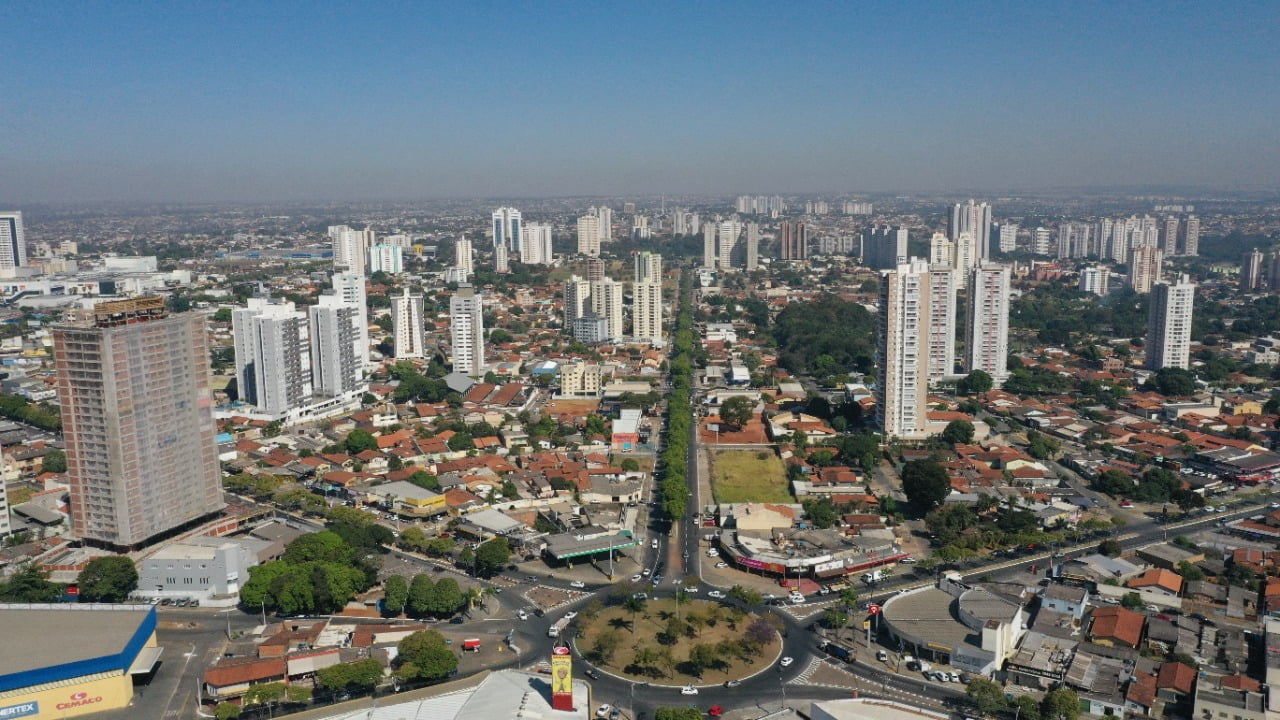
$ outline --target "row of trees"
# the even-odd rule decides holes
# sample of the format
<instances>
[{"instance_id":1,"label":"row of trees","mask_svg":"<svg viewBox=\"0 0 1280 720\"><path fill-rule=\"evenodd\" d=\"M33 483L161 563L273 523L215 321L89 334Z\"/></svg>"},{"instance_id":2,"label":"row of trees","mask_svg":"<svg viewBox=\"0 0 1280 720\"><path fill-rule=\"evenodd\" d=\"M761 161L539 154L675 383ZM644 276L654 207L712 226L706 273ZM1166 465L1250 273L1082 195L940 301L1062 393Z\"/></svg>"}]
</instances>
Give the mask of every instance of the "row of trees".
<instances>
[{"instance_id":1,"label":"row of trees","mask_svg":"<svg viewBox=\"0 0 1280 720\"><path fill-rule=\"evenodd\" d=\"M61 429L61 419L56 409L46 405L29 403L26 399L18 395L0 394L0 416L26 423L45 430L56 431Z\"/></svg>"},{"instance_id":2,"label":"row of trees","mask_svg":"<svg viewBox=\"0 0 1280 720\"><path fill-rule=\"evenodd\" d=\"M369 537L369 528L336 522L329 530L301 536L287 546L280 560L250 567L250 578L241 589L241 603L250 608L261 607L286 614L329 613L338 611L355 595L366 590L376 582L378 564L371 555L373 551L359 540ZM357 544L348 543L344 536L357 540Z\"/></svg>"},{"instance_id":3,"label":"row of trees","mask_svg":"<svg viewBox=\"0 0 1280 720\"><path fill-rule=\"evenodd\" d=\"M683 517L688 501L688 449L693 420L691 386L694 340L691 326L692 320L688 297L691 290L690 275L682 272L680 292L681 308L677 316L673 344L674 352L671 364L672 391L668 401L667 424L667 439L660 461L663 470L659 488L662 500L662 508L668 518L675 520Z\"/></svg>"},{"instance_id":4,"label":"row of trees","mask_svg":"<svg viewBox=\"0 0 1280 720\"><path fill-rule=\"evenodd\" d=\"M1026 720L1076 720L1080 713L1080 703L1078 695L1070 689L1061 688L1048 692L1041 700L1029 695L1009 696L999 684L985 678L973 678L966 688L966 694L982 714L1004 714Z\"/></svg>"},{"instance_id":5,"label":"row of trees","mask_svg":"<svg viewBox=\"0 0 1280 720\"><path fill-rule=\"evenodd\" d=\"M90 560L77 578L79 601L117 603L125 601L137 587L139 575L133 561L123 556L102 556ZM58 602L67 590L67 585L50 581L47 572L35 564L29 564L17 572L6 582L0 584L0 602L38 603L47 602Z\"/></svg>"},{"instance_id":6,"label":"row of trees","mask_svg":"<svg viewBox=\"0 0 1280 720\"><path fill-rule=\"evenodd\" d=\"M446 577L435 583L427 574L418 574L413 577L411 582L399 575L392 575L385 580L384 611L388 616L395 616L407 611L411 616L420 617L432 616L437 617L445 617L453 615L463 608L467 601L467 596L454 578Z\"/></svg>"}]
</instances>

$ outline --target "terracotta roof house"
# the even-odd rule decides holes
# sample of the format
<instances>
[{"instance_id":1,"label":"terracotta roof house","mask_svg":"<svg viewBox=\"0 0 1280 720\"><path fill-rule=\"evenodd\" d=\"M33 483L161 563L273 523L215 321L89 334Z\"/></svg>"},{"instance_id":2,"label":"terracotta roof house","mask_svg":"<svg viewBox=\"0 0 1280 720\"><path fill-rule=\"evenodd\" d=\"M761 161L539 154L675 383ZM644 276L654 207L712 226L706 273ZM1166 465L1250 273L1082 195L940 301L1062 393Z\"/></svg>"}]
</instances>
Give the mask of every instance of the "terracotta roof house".
<instances>
[{"instance_id":1,"label":"terracotta roof house","mask_svg":"<svg viewBox=\"0 0 1280 720\"><path fill-rule=\"evenodd\" d=\"M1130 579L1126 584L1127 587L1157 592L1169 596L1177 597L1181 592L1183 587L1183 578L1172 571L1160 568L1153 568L1140 575Z\"/></svg>"},{"instance_id":2,"label":"terracotta roof house","mask_svg":"<svg viewBox=\"0 0 1280 720\"><path fill-rule=\"evenodd\" d=\"M1089 632L1095 643L1102 645L1123 645L1136 649L1141 643L1145 617L1142 615L1124 608L1112 606L1095 609L1092 614L1092 624Z\"/></svg>"}]
</instances>

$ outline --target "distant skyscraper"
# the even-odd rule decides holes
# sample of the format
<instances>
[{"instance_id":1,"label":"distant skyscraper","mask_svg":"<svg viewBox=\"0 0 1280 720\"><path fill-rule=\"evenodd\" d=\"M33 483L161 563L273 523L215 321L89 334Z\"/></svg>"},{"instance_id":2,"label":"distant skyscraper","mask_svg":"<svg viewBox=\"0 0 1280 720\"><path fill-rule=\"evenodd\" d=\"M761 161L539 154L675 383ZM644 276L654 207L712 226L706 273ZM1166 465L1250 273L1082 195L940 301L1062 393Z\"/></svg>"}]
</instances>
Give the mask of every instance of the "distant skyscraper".
<instances>
[{"instance_id":1,"label":"distant skyscraper","mask_svg":"<svg viewBox=\"0 0 1280 720\"><path fill-rule=\"evenodd\" d=\"M498 245L494 247L494 262L495 272L501 274L505 274L510 272L510 267L508 257L508 248L504 245Z\"/></svg>"},{"instance_id":2,"label":"distant skyscraper","mask_svg":"<svg viewBox=\"0 0 1280 720\"><path fill-rule=\"evenodd\" d=\"M1052 256L1052 230L1044 227L1037 227L1032 232L1030 251L1034 254L1044 256Z\"/></svg>"},{"instance_id":3,"label":"distant skyscraper","mask_svg":"<svg viewBox=\"0 0 1280 720\"><path fill-rule=\"evenodd\" d=\"M522 247L522 223L521 212L514 208L502 207L492 212L493 239L494 247L505 246L510 252L519 253Z\"/></svg>"},{"instance_id":4,"label":"distant skyscraper","mask_svg":"<svg viewBox=\"0 0 1280 720\"><path fill-rule=\"evenodd\" d=\"M591 293L589 280L573 275L565 282L564 299L564 314L563 327L568 331L572 331L576 320L591 311L590 297Z\"/></svg>"},{"instance_id":5,"label":"distant skyscraper","mask_svg":"<svg viewBox=\"0 0 1280 720\"><path fill-rule=\"evenodd\" d=\"M291 301L276 301L266 298L249 298L246 307L232 311L237 388L240 400L253 406L262 414L275 418L283 418L292 410L304 406L312 396L309 326L305 314L297 310Z\"/></svg>"},{"instance_id":6,"label":"distant skyscraper","mask_svg":"<svg viewBox=\"0 0 1280 720\"><path fill-rule=\"evenodd\" d=\"M368 269L370 274L381 271L390 274L398 274L403 272L403 247L396 245L380 245L371 246L368 251L369 258Z\"/></svg>"},{"instance_id":7,"label":"distant skyscraper","mask_svg":"<svg viewBox=\"0 0 1280 720\"><path fill-rule=\"evenodd\" d=\"M1178 255L1180 248L1179 243L1181 236L1179 218L1174 215L1169 215L1164 220L1159 229L1159 245L1166 257L1172 257Z\"/></svg>"},{"instance_id":8,"label":"distant skyscraper","mask_svg":"<svg viewBox=\"0 0 1280 720\"><path fill-rule=\"evenodd\" d=\"M1180 248L1181 254L1185 256L1198 256L1198 249L1200 234L1200 219L1195 215L1188 215L1182 229L1182 240Z\"/></svg>"},{"instance_id":9,"label":"distant skyscraper","mask_svg":"<svg viewBox=\"0 0 1280 720\"><path fill-rule=\"evenodd\" d=\"M119 549L141 546L161 535L215 513L223 507L210 372L208 337L205 316L197 313L166 314L162 297L144 297L96 305L92 326L58 326L54 331L56 376L65 444L73 534L89 543Z\"/></svg>"},{"instance_id":10,"label":"distant skyscraper","mask_svg":"<svg viewBox=\"0 0 1280 720\"><path fill-rule=\"evenodd\" d=\"M1019 229L1019 225L1012 223L1007 222L998 224L998 250L1003 253L1011 253L1016 251L1017 247L1017 237Z\"/></svg>"},{"instance_id":11,"label":"distant skyscraper","mask_svg":"<svg viewBox=\"0 0 1280 720\"><path fill-rule=\"evenodd\" d=\"M966 287L972 272L982 257L977 237L971 231L965 231L960 233L958 237L954 242L954 256L951 263L951 268L956 271L956 277L959 287Z\"/></svg>"},{"instance_id":12,"label":"distant skyscraper","mask_svg":"<svg viewBox=\"0 0 1280 720\"><path fill-rule=\"evenodd\" d=\"M882 274L878 315L877 418L887 438L924 438L927 434L928 338L930 331L930 300L929 263L913 258Z\"/></svg>"},{"instance_id":13,"label":"distant skyscraper","mask_svg":"<svg viewBox=\"0 0 1280 720\"><path fill-rule=\"evenodd\" d=\"M1091 266L1081 270L1079 285L1079 290L1101 296L1106 296L1109 292L1110 270L1107 266Z\"/></svg>"},{"instance_id":14,"label":"distant skyscraper","mask_svg":"<svg viewBox=\"0 0 1280 720\"><path fill-rule=\"evenodd\" d=\"M908 230L904 226L896 228L875 226L863 230L861 237L863 265L875 270L886 270L896 268L899 262L906 259L908 250Z\"/></svg>"},{"instance_id":15,"label":"distant skyscraper","mask_svg":"<svg viewBox=\"0 0 1280 720\"><path fill-rule=\"evenodd\" d=\"M991 206L987 203L977 203L972 199L965 203L958 203L951 208L948 226L948 237L952 242L959 243L961 233L968 232L972 234L975 251L975 261L989 257L989 241L992 218Z\"/></svg>"},{"instance_id":16,"label":"distant skyscraper","mask_svg":"<svg viewBox=\"0 0 1280 720\"><path fill-rule=\"evenodd\" d=\"M471 241L464 236L460 236L455 242L454 247L455 254L454 263L454 267L460 268L466 272L468 276L474 274L472 246Z\"/></svg>"},{"instance_id":17,"label":"distant skyscraper","mask_svg":"<svg viewBox=\"0 0 1280 720\"><path fill-rule=\"evenodd\" d=\"M354 230L345 225L328 227L328 233L333 243L334 259L334 267L339 270L348 270L363 276L367 270L367 256L369 248L376 244L376 238L375 233L372 229Z\"/></svg>"},{"instance_id":18,"label":"distant skyscraper","mask_svg":"<svg viewBox=\"0 0 1280 720\"><path fill-rule=\"evenodd\" d=\"M646 252L638 252L634 258L634 281L638 283L651 281L660 283L662 279L662 257L659 253Z\"/></svg>"},{"instance_id":19,"label":"distant skyscraper","mask_svg":"<svg viewBox=\"0 0 1280 720\"><path fill-rule=\"evenodd\" d=\"M605 279L606 275L606 271L605 260L598 258L587 258L585 263L586 267L586 277L588 281L595 282Z\"/></svg>"},{"instance_id":20,"label":"distant skyscraper","mask_svg":"<svg viewBox=\"0 0 1280 720\"><path fill-rule=\"evenodd\" d=\"M939 265L951 266L953 264L955 255L954 248L954 242L942 233L936 232L931 236L929 248L929 263L936 266ZM900 264L903 260L899 260L895 265Z\"/></svg>"},{"instance_id":21,"label":"distant skyscraper","mask_svg":"<svg viewBox=\"0 0 1280 720\"><path fill-rule=\"evenodd\" d=\"M355 305L347 303L340 295L320 295L317 304L308 309L311 373L313 394L323 397L338 397L354 393L363 388L363 359L356 355L362 331L367 332L367 326Z\"/></svg>"},{"instance_id":22,"label":"distant skyscraper","mask_svg":"<svg viewBox=\"0 0 1280 720\"><path fill-rule=\"evenodd\" d=\"M393 296L391 300L392 308L393 333L395 346L395 355L397 359L421 359L426 357L424 322L424 299L422 295L411 294L410 289L406 286L400 295Z\"/></svg>"},{"instance_id":23,"label":"distant skyscraper","mask_svg":"<svg viewBox=\"0 0 1280 720\"><path fill-rule=\"evenodd\" d=\"M594 206L588 209L587 214L597 218L596 232L597 234L596 242L598 248L612 242L613 210L607 206Z\"/></svg>"},{"instance_id":24,"label":"distant skyscraper","mask_svg":"<svg viewBox=\"0 0 1280 720\"><path fill-rule=\"evenodd\" d=\"M552 227L547 224L539 224L531 223L523 226L520 253L520 262L529 265L547 265L552 263L554 258L552 246Z\"/></svg>"},{"instance_id":25,"label":"distant skyscraper","mask_svg":"<svg viewBox=\"0 0 1280 720\"><path fill-rule=\"evenodd\" d=\"M1188 369L1195 286L1187 275L1183 274L1171 282L1161 280L1154 285L1150 299L1146 346L1146 361L1148 369L1157 370L1169 367Z\"/></svg>"},{"instance_id":26,"label":"distant skyscraper","mask_svg":"<svg viewBox=\"0 0 1280 720\"><path fill-rule=\"evenodd\" d=\"M808 241L805 223L801 221L783 221L780 227L780 247L781 259L785 261L792 260L806 260L808 256Z\"/></svg>"},{"instance_id":27,"label":"distant skyscraper","mask_svg":"<svg viewBox=\"0 0 1280 720\"><path fill-rule=\"evenodd\" d=\"M748 272L758 269L759 239L759 225L755 222L747 222L746 239L746 254L745 265Z\"/></svg>"},{"instance_id":28,"label":"distant skyscraper","mask_svg":"<svg viewBox=\"0 0 1280 720\"><path fill-rule=\"evenodd\" d=\"M1058 225L1058 259L1074 259L1087 257L1090 253L1090 243L1092 228L1089 224L1069 222Z\"/></svg>"},{"instance_id":29,"label":"distant skyscraper","mask_svg":"<svg viewBox=\"0 0 1280 720\"><path fill-rule=\"evenodd\" d=\"M365 277L353 273L333 273L332 280L334 293L346 303L356 309L356 333L353 338L355 355L361 372L368 368L370 360L368 323L368 309Z\"/></svg>"},{"instance_id":30,"label":"distant skyscraper","mask_svg":"<svg viewBox=\"0 0 1280 720\"><path fill-rule=\"evenodd\" d=\"M969 289L967 316L966 370L982 370L990 375L998 386L1007 378L1008 330L1010 303L1010 268L1006 265L985 262L973 271Z\"/></svg>"},{"instance_id":31,"label":"distant skyscraper","mask_svg":"<svg viewBox=\"0 0 1280 720\"><path fill-rule=\"evenodd\" d=\"M735 215L734 217L720 222L717 229L718 249L717 268L724 270L732 269L732 261L735 249L740 241L744 225Z\"/></svg>"},{"instance_id":32,"label":"distant skyscraper","mask_svg":"<svg viewBox=\"0 0 1280 720\"><path fill-rule=\"evenodd\" d=\"M648 280L635 283L633 287L633 335L637 340L661 343L663 329L662 304L662 288L660 280Z\"/></svg>"},{"instance_id":33,"label":"distant skyscraper","mask_svg":"<svg viewBox=\"0 0 1280 720\"><path fill-rule=\"evenodd\" d=\"M18 211L0 212L0 272L26 266L27 252L22 213Z\"/></svg>"},{"instance_id":34,"label":"distant skyscraper","mask_svg":"<svg viewBox=\"0 0 1280 720\"><path fill-rule=\"evenodd\" d=\"M577 231L578 253L590 256L600 256L600 218L593 214L589 214L578 218L577 223Z\"/></svg>"},{"instance_id":35,"label":"distant skyscraper","mask_svg":"<svg viewBox=\"0 0 1280 720\"><path fill-rule=\"evenodd\" d=\"M470 284L462 284L450 300L450 327L453 371L473 377L479 377L484 374L485 362L485 349L482 299Z\"/></svg>"},{"instance_id":36,"label":"distant skyscraper","mask_svg":"<svg viewBox=\"0 0 1280 720\"><path fill-rule=\"evenodd\" d=\"M1160 279L1164 254L1162 250L1157 247L1144 246L1136 248L1132 251L1132 260L1130 264L1130 285L1136 293L1142 294L1150 292L1154 284Z\"/></svg>"},{"instance_id":37,"label":"distant skyscraper","mask_svg":"<svg viewBox=\"0 0 1280 720\"><path fill-rule=\"evenodd\" d=\"M1264 271L1264 254L1255 248L1245 255L1240 276L1241 289L1245 291L1256 291L1262 286Z\"/></svg>"},{"instance_id":38,"label":"distant skyscraper","mask_svg":"<svg viewBox=\"0 0 1280 720\"><path fill-rule=\"evenodd\" d=\"M718 259L717 236L717 223L707 222L702 224L703 242L703 267L712 269L716 267Z\"/></svg>"},{"instance_id":39,"label":"distant skyscraper","mask_svg":"<svg viewBox=\"0 0 1280 720\"><path fill-rule=\"evenodd\" d=\"M927 357L927 380L930 385L955 374L957 307L956 309L957 270L943 266L931 267L926 276L928 284L928 301L925 307L929 315L928 321L926 353Z\"/></svg>"},{"instance_id":40,"label":"distant skyscraper","mask_svg":"<svg viewBox=\"0 0 1280 720\"><path fill-rule=\"evenodd\" d=\"M607 321L609 338L614 340L624 336L623 312L623 283L607 278L599 281L590 282L590 303L592 312L602 317Z\"/></svg>"}]
</instances>

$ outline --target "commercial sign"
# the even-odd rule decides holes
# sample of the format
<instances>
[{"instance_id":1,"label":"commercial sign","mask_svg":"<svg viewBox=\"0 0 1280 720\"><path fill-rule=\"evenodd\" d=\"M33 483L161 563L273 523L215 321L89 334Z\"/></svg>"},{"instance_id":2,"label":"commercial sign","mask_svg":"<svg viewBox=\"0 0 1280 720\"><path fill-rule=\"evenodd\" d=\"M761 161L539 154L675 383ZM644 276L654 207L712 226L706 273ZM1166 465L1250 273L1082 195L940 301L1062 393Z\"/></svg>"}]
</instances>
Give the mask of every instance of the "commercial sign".
<instances>
[{"instance_id":1,"label":"commercial sign","mask_svg":"<svg viewBox=\"0 0 1280 720\"><path fill-rule=\"evenodd\" d=\"M558 646L553 648L551 662L552 688L552 703L554 710L573 711L572 660L568 646Z\"/></svg>"},{"instance_id":2,"label":"commercial sign","mask_svg":"<svg viewBox=\"0 0 1280 720\"><path fill-rule=\"evenodd\" d=\"M823 573L834 570L842 571L844 567L843 561L839 560L829 562L825 562L814 565L813 570L817 573Z\"/></svg>"},{"instance_id":3,"label":"commercial sign","mask_svg":"<svg viewBox=\"0 0 1280 720\"><path fill-rule=\"evenodd\" d=\"M39 714L39 706L38 702L28 702L15 705L0 707L0 719L8 720L11 718L17 718L33 716Z\"/></svg>"},{"instance_id":4,"label":"commercial sign","mask_svg":"<svg viewBox=\"0 0 1280 720\"><path fill-rule=\"evenodd\" d=\"M870 604L867 609L869 614L874 616L880 613L882 609L880 605L876 604Z\"/></svg>"},{"instance_id":5,"label":"commercial sign","mask_svg":"<svg viewBox=\"0 0 1280 720\"><path fill-rule=\"evenodd\" d=\"M100 695L94 696L82 691L72 694L67 701L55 704L55 708L59 710L71 709L102 702L104 698Z\"/></svg>"}]
</instances>

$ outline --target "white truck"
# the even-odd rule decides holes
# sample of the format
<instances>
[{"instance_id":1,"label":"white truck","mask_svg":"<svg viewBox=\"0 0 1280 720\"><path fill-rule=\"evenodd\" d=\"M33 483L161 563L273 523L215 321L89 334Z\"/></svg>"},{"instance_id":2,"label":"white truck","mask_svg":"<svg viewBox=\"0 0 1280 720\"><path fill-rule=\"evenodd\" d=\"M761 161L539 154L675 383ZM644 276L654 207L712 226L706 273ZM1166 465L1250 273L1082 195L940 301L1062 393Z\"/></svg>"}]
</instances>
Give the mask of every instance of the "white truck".
<instances>
[{"instance_id":1,"label":"white truck","mask_svg":"<svg viewBox=\"0 0 1280 720\"><path fill-rule=\"evenodd\" d=\"M861 578L864 583L870 585L880 581L884 578L883 572L880 570L873 570L873 571L863 574Z\"/></svg>"},{"instance_id":2,"label":"white truck","mask_svg":"<svg viewBox=\"0 0 1280 720\"><path fill-rule=\"evenodd\" d=\"M572 619L568 617L563 617L558 620L548 629L547 636L551 638L555 638L559 637L565 628L566 628Z\"/></svg>"}]
</instances>

